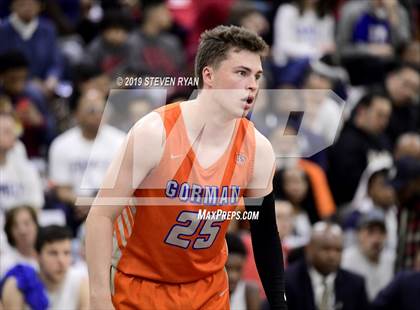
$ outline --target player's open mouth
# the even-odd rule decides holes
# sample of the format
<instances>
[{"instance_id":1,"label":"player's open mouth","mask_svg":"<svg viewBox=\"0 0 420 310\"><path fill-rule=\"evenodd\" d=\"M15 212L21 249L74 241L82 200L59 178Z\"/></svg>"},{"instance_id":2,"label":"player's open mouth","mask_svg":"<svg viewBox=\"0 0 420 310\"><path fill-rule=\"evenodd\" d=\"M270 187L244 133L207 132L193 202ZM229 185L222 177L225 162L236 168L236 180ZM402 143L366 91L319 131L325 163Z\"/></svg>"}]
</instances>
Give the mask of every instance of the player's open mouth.
<instances>
[{"instance_id":1,"label":"player's open mouth","mask_svg":"<svg viewBox=\"0 0 420 310\"><path fill-rule=\"evenodd\" d=\"M249 110L251 108L254 101L254 97L253 96L249 96L241 100L245 101L244 109L247 110Z\"/></svg>"}]
</instances>

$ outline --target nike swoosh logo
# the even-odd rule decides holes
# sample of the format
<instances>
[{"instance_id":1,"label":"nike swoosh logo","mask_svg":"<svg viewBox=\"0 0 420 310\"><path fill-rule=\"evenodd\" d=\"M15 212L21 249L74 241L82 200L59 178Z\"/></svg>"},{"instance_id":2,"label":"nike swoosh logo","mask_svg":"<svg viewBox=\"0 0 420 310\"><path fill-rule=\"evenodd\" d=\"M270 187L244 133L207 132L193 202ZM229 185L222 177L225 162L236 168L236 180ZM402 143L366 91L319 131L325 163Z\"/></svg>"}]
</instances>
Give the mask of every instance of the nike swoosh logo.
<instances>
[{"instance_id":1,"label":"nike swoosh logo","mask_svg":"<svg viewBox=\"0 0 420 310\"><path fill-rule=\"evenodd\" d=\"M173 159L179 158L183 156L182 154L176 155L171 154L170 156L172 160Z\"/></svg>"}]
</instances>

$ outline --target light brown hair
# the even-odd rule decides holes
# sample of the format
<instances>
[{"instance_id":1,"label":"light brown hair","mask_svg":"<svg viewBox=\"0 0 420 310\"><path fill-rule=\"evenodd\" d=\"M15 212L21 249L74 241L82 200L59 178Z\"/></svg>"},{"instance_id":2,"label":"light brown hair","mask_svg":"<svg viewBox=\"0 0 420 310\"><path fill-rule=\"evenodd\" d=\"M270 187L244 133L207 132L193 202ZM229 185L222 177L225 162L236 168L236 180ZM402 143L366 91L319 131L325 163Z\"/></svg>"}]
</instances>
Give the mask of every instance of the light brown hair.
<instances>
[{"instance_id":1,"label":"light brown hair","mask_svg":"<svg viewBox=\"0 0 420 310\"><path fill-rule=\"evenodd\" d=\"M198 87L202 89L203 85L202 72L205 66L212 66L217 67L221 62L227 58L229 52L232 48L240 50L244 50L256 53L263 57L268 49L268 46L262 38L256 34L244 28L233 26L224 26L222 25L206 31L201 34L199 45L195 60L195 74L199 79Z\"/></svg>"}]
</instances>

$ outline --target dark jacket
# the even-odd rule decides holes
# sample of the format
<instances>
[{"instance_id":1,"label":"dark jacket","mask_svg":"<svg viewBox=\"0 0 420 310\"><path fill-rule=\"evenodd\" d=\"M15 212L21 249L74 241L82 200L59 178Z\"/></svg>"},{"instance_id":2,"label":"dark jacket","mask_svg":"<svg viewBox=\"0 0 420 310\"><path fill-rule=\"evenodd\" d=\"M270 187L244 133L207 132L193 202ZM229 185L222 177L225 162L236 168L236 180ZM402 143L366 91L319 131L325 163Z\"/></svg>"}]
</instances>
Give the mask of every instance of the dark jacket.
<instances>
[{"instance_id":1,"label":"dark jacket","mask_svg":"<svg viewBox=\"0 0 420 310\"><path fill-rule=\"evenodd\" d=\"M313 288L312 287L307 265L305 261L301 260L287 268L285 273L286 277L286 292L288 307L289 310L316 310ZM340 310L361 310L368 309L368 302L364 280L363 278L351 272L339 269L336 276L335 283L335 309Z\"/></svg>"},{"instance_id":2,"label":"dark jacket","mask_svg":"<svg viewBox=\"0 0 420 310\"><path fill-rule=\"evenodd\" d=\"M389 310L393 309L406 310L412 310L419 309L420 301L420 272L401 272L394 278L392 282L379 293L373 302L373 306L372 309L379 310Z\"/></svg>"},{"instance_id":3,"label":"dark jacket","mask_svg":"<svg viewBox=\"0 0 420 310\"><path fill-rule=\"evenodd\" d=\"M375 153L389 152L390 146L388 141L385 135L375 136L367 133L353 125L350 121L344 127L337 142L329 149L329 160L330 164L328 172L329 183L337 205L346 203L352 200L358 185L361 176L368 164L368 159Z\"/></svg>"},{"instance_id":4,"label":"dark jacket","mask_svg":"<svg viewBox=\"0 0 420 310\"><path fill-rule=\"evenodd\" d=\"M55 29L52 23L45 19L40 18L38 26L32 37L27 40L22 39L20 35L16 31L9 20L5 20L0 26L0 49L0 53L12 50L18 50L24 54L29 63L29 72L31 78L36 77L36 78L45 79L52 76L58 78L62 77L63 69L63 60L57 41Z\"/></svg>"}]
</instances>

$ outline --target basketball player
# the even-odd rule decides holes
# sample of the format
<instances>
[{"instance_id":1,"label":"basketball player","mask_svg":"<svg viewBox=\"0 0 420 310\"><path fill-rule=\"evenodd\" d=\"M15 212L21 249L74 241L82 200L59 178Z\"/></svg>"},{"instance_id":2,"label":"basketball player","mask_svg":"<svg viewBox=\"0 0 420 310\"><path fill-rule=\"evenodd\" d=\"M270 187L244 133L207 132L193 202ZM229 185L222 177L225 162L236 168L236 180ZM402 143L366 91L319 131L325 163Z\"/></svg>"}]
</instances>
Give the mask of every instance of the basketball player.
<instances>
[{"instance_id":1,"label":"basketball player","mask_svg":"<svg viewBox=\"0 0 420 310\"><path fill-rule=\"evenodd\" d=\"M162 309L229 309L229 292L227 275L224 266L228 255L224 238L229 221L221 218L202 220L197 216L200 210L212 211L217 210L232 211L243 201L241 197L251 197L245 200L246 210L259 211L259 220L250 221L251 232L256 263L271 309L286 309L283 278L283 259L276 225L272 184L275 157L270 143L245 117L254 103L262 73L261 57L268 46L260 37L244 29L232 26L219 26L202 34L196 58L196 74L200 79L197 99L164 106L143 117L129 132L125 146L112 164L104 181L104 185L113 180L112 189L100 188L87 220L87 259L90 277L91 309ZM121 197L133 197L131 205L121 205Z\"/></svg>"}]
</instances>

